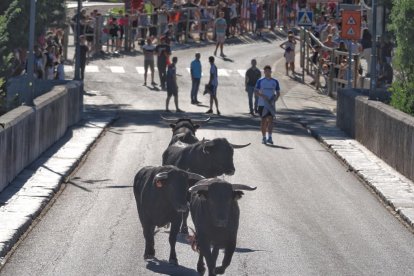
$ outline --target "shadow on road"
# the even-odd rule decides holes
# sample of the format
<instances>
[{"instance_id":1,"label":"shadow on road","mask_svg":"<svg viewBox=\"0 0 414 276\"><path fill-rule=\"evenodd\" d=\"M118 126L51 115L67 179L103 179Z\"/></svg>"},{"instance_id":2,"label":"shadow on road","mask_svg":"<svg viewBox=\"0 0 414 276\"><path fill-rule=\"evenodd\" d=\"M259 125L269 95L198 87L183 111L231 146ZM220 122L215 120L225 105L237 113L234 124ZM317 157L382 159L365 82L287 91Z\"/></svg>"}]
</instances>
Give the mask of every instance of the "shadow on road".
<instances>
[{"instance_id":1,"label":"shadow on road","mask_svg":"<svg viewBox=\"0 0 414 276\"><path fill-rule=\"evenodd\" d=\"M177 266L169 264L168 261L163 260L159 260L155 258L154 259L147 262L146 268L150 270L155 273L168 275L177 276L190 276L195 275L193 276L199 275L197 271L194 269L187 268L179 265Z\"/></svg>"}]
</instances>

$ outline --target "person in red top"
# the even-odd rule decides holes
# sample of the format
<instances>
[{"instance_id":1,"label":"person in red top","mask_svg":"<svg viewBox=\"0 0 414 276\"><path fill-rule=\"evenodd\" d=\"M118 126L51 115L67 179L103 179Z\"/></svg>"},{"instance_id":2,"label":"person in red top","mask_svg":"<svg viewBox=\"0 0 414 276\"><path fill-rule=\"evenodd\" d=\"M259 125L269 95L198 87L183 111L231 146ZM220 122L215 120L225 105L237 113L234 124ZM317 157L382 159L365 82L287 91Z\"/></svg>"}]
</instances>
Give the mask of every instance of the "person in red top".
<instances>
[{"instance_id":1,"label":"person in red top","mask_svg":"<svg viewBox=\"0 0 414 276\"><path fill-rule=\"evenodd\" d=\"M117 48L119 49L122 47L122 43L126 28L128 24L129 17L127 13L125 16L124 16L122 11L119 11L119 15L118 22L117 21L119 28L120 36L118 42Z\"/></svg>"}]
</instances>

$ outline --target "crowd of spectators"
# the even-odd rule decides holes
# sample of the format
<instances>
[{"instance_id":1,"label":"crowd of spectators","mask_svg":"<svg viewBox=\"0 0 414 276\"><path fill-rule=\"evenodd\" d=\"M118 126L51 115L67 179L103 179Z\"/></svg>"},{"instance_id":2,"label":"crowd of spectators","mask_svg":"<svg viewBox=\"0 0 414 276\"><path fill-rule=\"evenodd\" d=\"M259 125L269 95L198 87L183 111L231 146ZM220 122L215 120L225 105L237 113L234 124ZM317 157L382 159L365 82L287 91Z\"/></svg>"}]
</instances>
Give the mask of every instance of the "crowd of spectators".
<instances>
[{"instance_id":1,"label":"crowd of spectators","mask_svg":"<svg viewBox=\"0 0 414 276\"><path fill-rule=\"evenodd\" d=\"M331 7L322 12L316 19L313 29L314 34L325 48L317 47L313 49L314 54L311 61L315 64L319 64L322 69L322 73L329 74L329 68L334 67L334 77L347 81L353 78L355 73L359 77L371 77L372 36L368 28L367 17L363 14L361 27L362 31L361 39L351 41L342 39L340 34L342 29L341 9L339 12L332 4ZM377 53L377 63L376 67L378 74L378 86L386 86L392 84L393 72L391 64L392 51L394 46L391 38L388 34L384 34L378 42ZM340 51L335 57L331 56L332 50ZM359 59L364 59L366 64L364 70ZM352 72L350 76L348 68L352 64ZM349 50L353 58L349 61L348 54ZM336 14L337 10L340 14Z\"/></svg>"},{"instance_id":2,"label":"crowd of spectators","mask_svg":"<svg viewBox=\"0 0 414 276\"><path fill-rule=\"evenodd\" d=\"M59 29L49 29L39 36L34 47L34 74L37 79L50 80L56 80L54 79L63 80L64 78L64 65L63 67L64 60L63 56L64 50L64 30L57 28ZM12 62L12 77L18 76L22 74L27 70L28 58L26 51L21 48L14 49L14 52Z\"/></svg>"}]
</instances>

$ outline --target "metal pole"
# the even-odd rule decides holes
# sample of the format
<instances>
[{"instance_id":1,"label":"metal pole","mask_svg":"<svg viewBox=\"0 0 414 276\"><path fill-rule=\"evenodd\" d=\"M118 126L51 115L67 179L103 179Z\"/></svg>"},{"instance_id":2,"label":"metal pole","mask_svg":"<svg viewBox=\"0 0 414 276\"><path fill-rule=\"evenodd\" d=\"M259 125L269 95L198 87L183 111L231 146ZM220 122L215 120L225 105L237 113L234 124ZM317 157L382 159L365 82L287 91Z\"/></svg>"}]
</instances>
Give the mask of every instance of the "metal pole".
<instances>
[{"instance_id":1,"label":"metal pole","mask_svg":"<svg viewBox=\"0 0 414 276\"><path fill-rule=\"evenodd\" d=\"M29 39L29 50L28 48L29 53L27 69L28 79L28 83L29 89L28 94L26 97L25 104L29 106L33 106L34 104L33 100L34 98L34 80L35 82L34 73L34 56L35 24L35 14L36 0L31 0L30 13Z\"/></svg>"},{"instance_id":2,"label":"metal pole","mask_svg":"<svg viewBox=\"0 0 414 276\"><path fill-rule=\"evenodd\" d=\"M377 84L377 45L376 41L377 31L376 24L377 26L377 0L372 0L372 45L371 50L372 48L371 57L371 70L370 75L371 79L370 80L370 84L369 99L373 100L374 98L375 93Z\"/></svg>"},{"instance_id":3,"label":"metal pole","mask_svg":"<svg viewBox=\"0 0 414 276\"><path fill-rule=\"evenodd\" d=\"M352 88L351 80L352 78L352 67L351 69L352 63L352 41L350 40L348 40L348 72L348 79L347 88Z\"/></svg>"},{"instance_id":4,"label":"metal pole","mask_svg":"<svg viewBox=\"0 0 414 276\"><path fill-rule=\"evenodd\" d=\"M75 71L74 78L75 80L79 80L81 79L80 74L80 42L79 38L80 30L80 17L82 4L81 0L78 0L77 13L76 23L75 40L76 45L75 52Z\"/></svg>"}]
</instances>

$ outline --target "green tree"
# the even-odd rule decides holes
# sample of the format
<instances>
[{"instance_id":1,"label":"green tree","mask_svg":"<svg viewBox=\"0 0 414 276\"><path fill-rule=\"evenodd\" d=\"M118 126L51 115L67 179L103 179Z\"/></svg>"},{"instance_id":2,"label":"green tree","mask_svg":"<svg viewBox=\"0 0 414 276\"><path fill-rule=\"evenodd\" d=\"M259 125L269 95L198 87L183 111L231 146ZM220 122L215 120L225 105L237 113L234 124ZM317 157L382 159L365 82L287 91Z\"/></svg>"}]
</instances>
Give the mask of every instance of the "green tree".
<instances>
[{"instance_id":1,"label":"green tree","mask_svg":"<svg viewBox=\"0 0 414 276\"><path fill-rule=\"evenodd\" d=\"M392 90L393 94L391 100L391 105L403 111L414 115L414 36L412 35L414 32L414 0L394 0L391 15L391 22L389 29L395 34L397 46L393 64L398 74L396 74L396 80L393 85Z\"/></svg>"},{"instance_id":2,"label":"green tree","mask_svg":"<svg viewBox=\"0 0 414 276\"><path fill-rule=\"evenodd\" d=\"M4 93L6 80L10 73L13 50L17 48L27 49L29 42L28 43L29 33L29 19L30 5L31 1L27 0L1 0L0 3L0 106L4 95ZM36 14L35 37L38 37L45 32L47 27L63 27L66 19L64 0L36 0Z\"/></svg>"}]
</instances>

